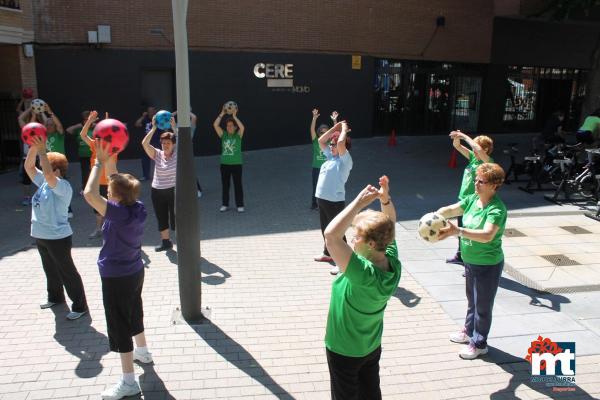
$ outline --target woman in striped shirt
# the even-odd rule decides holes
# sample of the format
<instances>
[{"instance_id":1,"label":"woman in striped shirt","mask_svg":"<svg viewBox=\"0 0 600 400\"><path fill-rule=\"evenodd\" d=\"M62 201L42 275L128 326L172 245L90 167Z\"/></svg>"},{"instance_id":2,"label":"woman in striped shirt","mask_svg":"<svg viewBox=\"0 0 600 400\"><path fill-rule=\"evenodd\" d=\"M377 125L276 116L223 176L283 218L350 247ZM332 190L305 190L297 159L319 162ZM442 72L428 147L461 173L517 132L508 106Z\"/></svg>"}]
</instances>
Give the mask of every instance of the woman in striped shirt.
<instances>
[{"instance_id":1,"label":"woman in striped shirt","mask_svg":"<svg viewBox=\"0 0 600 400\"><path fill-rule=\"evenodd\" d=\"M170 239L170 229L175 230L175 196L176 174L177 159L176 142L176 130L174 118L171 119L171 125L173 132L165 132L160 135L161 149L157 149L150 144L152 138L157 129L155 117L152 118L152 127L142 141L142 145L147 155L155 161L154 177L152 183L151 197L158 223L158 228L162 241L154 250L158 252L172 249L173 245Z\"/></svg>"}]
</instances>

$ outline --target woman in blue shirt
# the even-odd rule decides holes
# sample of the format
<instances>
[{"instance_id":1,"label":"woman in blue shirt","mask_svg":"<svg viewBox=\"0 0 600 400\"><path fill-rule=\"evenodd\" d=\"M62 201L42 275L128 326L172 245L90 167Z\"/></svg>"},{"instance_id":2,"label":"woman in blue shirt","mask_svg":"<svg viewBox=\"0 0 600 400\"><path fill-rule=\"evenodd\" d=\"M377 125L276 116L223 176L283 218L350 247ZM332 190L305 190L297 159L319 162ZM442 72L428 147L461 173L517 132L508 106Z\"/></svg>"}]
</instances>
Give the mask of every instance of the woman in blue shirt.
<instances>
[{"instance_id":1,"label":"woman in blue shirt","mask_svg":"<svg viewBox=\"0 0 600 400\"><path fill-rule=\"evenodd\" d=\"M89 312L82 280L75 266L71 255L72 241L72 230L68 220L68 208L72 198L72 188L65 178L69 162L63 154L55 152L46 153L46 141L40 137L36 137L27 155L24 165L25 170L30 179L38 188L32 199L31 236L36 239L36 244L41 257L43 269L46 275L48 296L46 303L39 305L43 309L49 308L57 304L65 302L63 286L72 302L72 311L67 315L67 319L74 320ZM36 156L39 156L42 171L35 167Z\"/></svg>"},{"instance_id":2,"label":"woman in blue shirt","mask_svg":"<svg viewBox=\"0 0 600 400\"><path fill-rule=\"evenodd\" d=\"M323 234L327 226L345 207L345 184L348 178L353 165L353 162L349 152L351 146L351 142L348 136L350 130L345 120L337 123L329 130L319 137L318 142L323 153L327 159L322 165L320 171L315 194L319 209L321 230ZM322 262L333 262L325 244L322 254L314 258L315 261ZM330 273L336 275L339 271L339 267L335 266L331 269Z\"/></svg>"}]
</instances>

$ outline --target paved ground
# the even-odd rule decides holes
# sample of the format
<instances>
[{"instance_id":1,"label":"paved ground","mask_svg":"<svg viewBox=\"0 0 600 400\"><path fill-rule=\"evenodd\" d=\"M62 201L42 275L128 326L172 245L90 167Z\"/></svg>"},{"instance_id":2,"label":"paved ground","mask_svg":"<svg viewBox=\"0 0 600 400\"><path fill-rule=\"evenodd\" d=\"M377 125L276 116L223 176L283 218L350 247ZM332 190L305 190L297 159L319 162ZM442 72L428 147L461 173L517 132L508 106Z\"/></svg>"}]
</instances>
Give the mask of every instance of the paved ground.
<instances>
[{"instance_id":1,"label":"paved ground","mask_svg":"<svg viewBox=\"0 0 600 400\"><path fill-rule=\"evenodd\" d=\"M579 206L557 206L542 199L542 194L528 195L512 185L502 188L502 195L511 212L508 224L528 237L505 239L506 262L514 268L505 270L496 303L488 356L470 362L458 359L459 346L448 342L447 335L460 327L465 310L464 289L459 268L442 261L455 250L455 240L429 245L415 239L415 221L426 212L454 201L463 167L448 169L450 142L442 137L402 137L397 147L387 148L385 138L357 140L352 153L356 165L346 188L350 196L385 172L390 176L392 192L399 216L397 234L404 271L396 296L390 300L386 313L381 376L384 398L413 399L470 398L475 399L600 398L600 293L591 286L598 275L598 222L582 219ZM264 398L328 399L330 393L323 340L332 277L326 266L311 261L322 245L316 212L308 210L310 187L310 146L301 146L246 153L244 172L247 214L218 213L220 193L217 157L197 158L197 171L205 191L200 203L202 244L203 305L210 308L210 320L201 325L173 324L172 318L179 303L176 254L154 253L152 247L157 241L156 222L150 213L144 244L147 265L144 295L146 333L156 363L137 366L145 399ZM100 242L86 239L93 226L93 216L80 197L74 199L74 258L83 278L92 316L75 322L65 321L66 309L40 310L37 304L44 299L45 282L39 257L28 236L29 210L20 207L15 173L0 175L2 187L15 189L0 192L3 238L0 244L0 333L0 399L91 399L120 376L119 358L109 352L96 261ZM576 341L578 390L573 393L553 393L550 389L531 383L529 365L522 359L539 333L556 341ZM575 282L563 278L563 293L538 293L521 283L528 277L531 285L548 283L547 265L535 258L545 253L542 249L567 255L583 264L550 272L568 274ZM592 232L591 236L557 234L557 226L578 225ZM139 161L122 162L119 169L139 173ZM498 151L515 136L497 137ZM523 276L517 273L528 269L540 272ZM144 199L148 200L149 183L144 183ZM75 172L71 182L79 182Z\"/></svg>"}]
</instances>

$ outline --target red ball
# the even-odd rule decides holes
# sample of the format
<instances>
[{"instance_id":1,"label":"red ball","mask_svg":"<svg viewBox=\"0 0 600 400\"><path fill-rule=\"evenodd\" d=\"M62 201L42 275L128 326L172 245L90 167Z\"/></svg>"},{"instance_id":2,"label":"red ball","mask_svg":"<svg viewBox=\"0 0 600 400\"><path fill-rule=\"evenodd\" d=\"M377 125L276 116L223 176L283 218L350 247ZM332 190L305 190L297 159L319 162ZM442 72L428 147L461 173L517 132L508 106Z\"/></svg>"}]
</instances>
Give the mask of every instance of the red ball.
<instances>
[{"instance_id":1,"label":"red ball","mask_svg":"<svg viewBox=\"0 0 600 400\"><path fill-rule=\"evenodd\" d=\"M25 99L29 99L33 98L33 90L30 88L24 88L22 91L22 97Z\"/></svg>"},{"instance_id":2,"label":"red ball","mask_svg":"<svg viewBox=\"0 0 600 400\"><path fill-rule=\"evenodd\" d=\"M32 145L34 137L41 137L45 142L47 138L47 131L44 125L36 122L31 122L22 127L21 136L24 143L30 146Z\"/></svg>"},{"instance_id":3,"label":"red ball","mask_svg":"<svg viewBox=\"0 0 600 400\"><path fill-rule=\"evenodd\" d=\"M127 145L129 140L129 135L127 129L123 123L114 119L105 119L96 124L93 133L93 138L102 140L102 146L106 146L106 142L110 144L109 151L110 155L123 151Z\"/></svg>"}]
</instances>

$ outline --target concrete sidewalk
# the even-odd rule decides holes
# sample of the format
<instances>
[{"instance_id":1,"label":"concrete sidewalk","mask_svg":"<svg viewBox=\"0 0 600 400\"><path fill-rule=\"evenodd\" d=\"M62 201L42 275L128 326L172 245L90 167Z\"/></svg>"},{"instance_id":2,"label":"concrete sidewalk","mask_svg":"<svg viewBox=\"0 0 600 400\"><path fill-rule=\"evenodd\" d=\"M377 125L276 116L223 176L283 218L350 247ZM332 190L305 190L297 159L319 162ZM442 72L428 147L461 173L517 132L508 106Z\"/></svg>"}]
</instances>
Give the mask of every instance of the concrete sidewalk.
<instances>
[{"instance_id":1,"label":"concrete sidewalk","mask_svg":"<svg viewBox=\"0 0 600 400\"><path fill-rule=\"evenodd\" d=\"M309 210L310 184L310 149L309 145L245 153L244 180L247 213L219 213L220 191L217 157L197 158L197 172L205 193L200 200L202 241L203 305L210 308L210 321L198 326L172 323L179 303L176 253L154 253L152 245L159 241L149 196L149 184L145 182L143 196L149 210L144 247L147 266L143 297L146 331L155 364L136 366L145 399L264 398L329 399L329 379L323 342L331 282L328 266L311 261L322 247L317 213ZM416 239L415 222L422 214L454 201L463 168L447 169L450 141L440 137L401 137L397 147L387 147L385 137L355 141L353 151L354 167L347 185L348 200L383 173L390 175L392 193L398 212L397 237L404 269L400 285L386 312L381 369L383 398L398 399L477 399L600 398L600 292L593 291L552 294L535 292L505 271L495 306L489 355L469 362L457 357L460 346L449 342L446 336L460 327L466 309L460 268L442 261L455 250L455 239L431 246ZM0 192L0 218L4 231L0 252L0 290L5 294L0 301L0 399L97 399L101 391L120 377L119 357L109 352L96 261L100 242L86 239L93 226L93 216L80 197L74 198L74 260L82 275L92 316L73 322L65 321L66 309L40 310L38 304L45 297L45 280L38 255L28 236L29 211L18 206L19 194L16 190ZM530 366L523 359L538 334L560 341L576 341L577 392L559 393L530 381ZM541 194L529 195L510 185L500 191L511 213L523 214L518 218L509 217L509 226L528 234L537 242L536 229L566 225L583 226L576 206L558 206L544 201ZM579 257L591 279L595 278L593 264L600 245L595 241L573 243L565 235L553 235L549 249ZM509 238L504 244L508 264L539 269L548 266L535 264L534 243L520 243ZM138 174L139 161L121 161L118 169ZM14 187L15 174L0 175L2 187ZM498 150L516 137L500 135L496 140ZM599 224L590 220L584 227L596 235ZM563 213L559 222L555 213Z\"/></svg>"}]
</instances>

